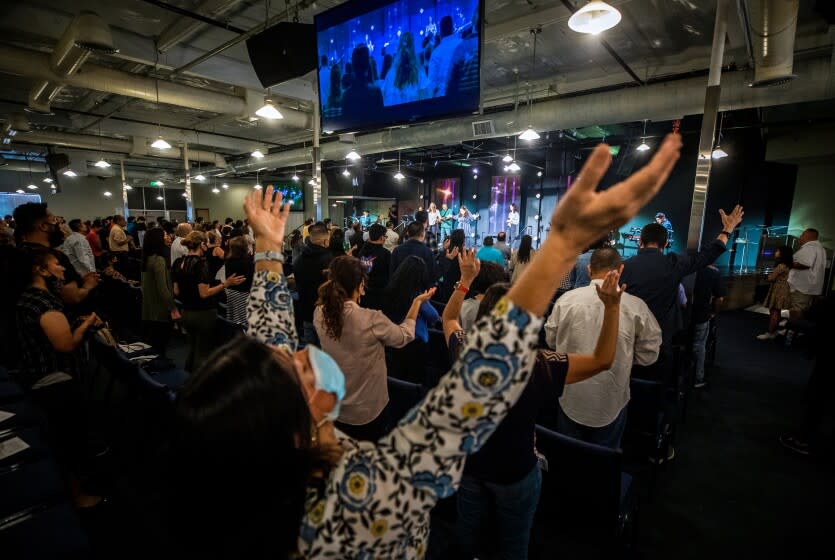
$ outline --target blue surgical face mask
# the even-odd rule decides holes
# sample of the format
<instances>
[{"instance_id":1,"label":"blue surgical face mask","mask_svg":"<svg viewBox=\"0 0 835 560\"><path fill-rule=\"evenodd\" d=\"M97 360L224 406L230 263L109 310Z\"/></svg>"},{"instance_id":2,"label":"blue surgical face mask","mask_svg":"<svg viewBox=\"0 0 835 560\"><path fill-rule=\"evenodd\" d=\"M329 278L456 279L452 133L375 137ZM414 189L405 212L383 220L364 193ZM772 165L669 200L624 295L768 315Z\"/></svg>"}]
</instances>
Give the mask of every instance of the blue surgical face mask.
<instances>
[{"instance_id":1,"label":"blue surgical face mask","mask_svg":"<svg viewBox=\"0 0 835 560\"><path fill-rule=\"evenodd\" d=\"M308 349L308 354L311 367L315 377L315 386L317 391L332 393L336 396L336 403L333 409L319 422L319 426L328 421L336 421L339 415L341 404L345 395L345 377L338 364L334 361L332 357L315 346L309 344Z\"/></svg>"}]
</instances>

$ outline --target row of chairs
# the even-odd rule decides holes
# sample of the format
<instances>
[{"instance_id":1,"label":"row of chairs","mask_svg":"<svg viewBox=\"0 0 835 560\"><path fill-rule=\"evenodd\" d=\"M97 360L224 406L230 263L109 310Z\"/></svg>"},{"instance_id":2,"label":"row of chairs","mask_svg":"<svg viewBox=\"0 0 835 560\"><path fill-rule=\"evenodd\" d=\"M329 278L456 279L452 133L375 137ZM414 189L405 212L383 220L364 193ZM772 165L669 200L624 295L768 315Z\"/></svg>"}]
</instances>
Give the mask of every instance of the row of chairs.
<instances>
[{"instance_id":1,"label":"row of chairs","mask_svg":"<svg viewBox=\"0 0 835 560\"><path fill-rule=\"evenodd\" d=\"M4 558L28 559L55 558L87 558L90 552L89 542L74 508L68 501L67 488L60 470L52 456L43 432L44 416L4 369L0 368L0 549ZM11 449L18 449L26 445L25 449L11 454Z\"/></svg>"}]
</instances>

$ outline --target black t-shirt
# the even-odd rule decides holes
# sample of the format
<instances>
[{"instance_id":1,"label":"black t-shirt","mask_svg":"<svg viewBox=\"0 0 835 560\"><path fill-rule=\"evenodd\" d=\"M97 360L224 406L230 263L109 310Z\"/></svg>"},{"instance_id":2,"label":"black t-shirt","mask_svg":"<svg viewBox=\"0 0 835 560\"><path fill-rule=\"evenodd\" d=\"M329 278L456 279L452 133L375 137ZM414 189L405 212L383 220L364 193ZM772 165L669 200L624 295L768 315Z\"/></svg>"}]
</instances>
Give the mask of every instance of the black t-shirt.
<instances>
[{"instance_id":1,"label":"black t-shirt","mask_svg":"<svg viewBox=\"0 0 835 560\"><path fill-rule=\"evenodd\" d=\"M555 407L558 399L562 395L569 364L567 355L545 350L539 350L533 372L527 386L517 402L493 434L479 451L467 458L464 473L484 481L500 484L510 484L519 481L533 469L538 459L534 453L536 419L541 408L549 403ZM451 361L455 361L466 342L466 335L463 330L451 334L448 344Z\"/></svg>"},{"instance_id":2,"label":"black t-shirt","mask_svg":"<svg viewBox=\"0 0 835 560\"><path fill-rule=\"evenodd\" d=\"M714 267L710 266L702 269L696 274L696 278L694 286L692 308L694 323L699 324L709 321L713 311L712 299L723 297L727 294L721 278L720 272Z\"/></svg>"},{"instance_id":3,"label":"black t-shirt","mask_svg":"<svg viewBox=\"0 0 835 560\"><path fill-rule=\"evenodd\" d=\"M182 303L185 310L199 310L214 309L217 305L216 297L200 298L198 284L211 284L212 277L209 273L208 264L205 258L194 255L187 255L176 260L172 266L172 281L178 284L179 292L178 298Z\"/></svg>"},{"instance_id":4,"label":"black t-shirt","mask_svg":"<svg viewBox=\"0 0 835 560\"><path fill-rule=\"evenodd\" d=\"M359 257L368 275L368 279L366 285L366 291L382 292L389 282L391 253L381 245L367 242L359 253Z\"/></svg>"},{"instance_id":5,"label":"black t-shirt","mask_svg":"<svg viewBox=\"0 0 835 560\"><path fill-rule=\"evenodd\" d=\"M254 262L252 256L247 256L242 258L230 258L225 261L226 273L227 278L235 274L246 277L246 281L239 285L235 286L230 286L229 289L242 292L250 292L254 275Z\"/></svg>"}]
</instances>

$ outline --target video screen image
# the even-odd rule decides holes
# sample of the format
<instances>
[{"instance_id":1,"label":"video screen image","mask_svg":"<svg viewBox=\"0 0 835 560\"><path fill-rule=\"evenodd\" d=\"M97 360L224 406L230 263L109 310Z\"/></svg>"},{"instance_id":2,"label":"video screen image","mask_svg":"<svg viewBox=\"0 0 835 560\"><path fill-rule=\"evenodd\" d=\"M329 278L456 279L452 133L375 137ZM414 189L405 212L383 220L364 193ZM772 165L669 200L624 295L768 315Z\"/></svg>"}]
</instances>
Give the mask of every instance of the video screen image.
<instances>
[{"instance_id":1,"label":"video screen image","mask_svg":"<svg viewBox=\"0 0 835 560\"><path fill-rule=\"evenodd\" d=\"M480 89L479 55L480 51L479 17L480 0L380 0L347 3L316 17L319 66L319 88L323 130L350 131L476 111L479 105Z\"/></svg>"}]
</instances>

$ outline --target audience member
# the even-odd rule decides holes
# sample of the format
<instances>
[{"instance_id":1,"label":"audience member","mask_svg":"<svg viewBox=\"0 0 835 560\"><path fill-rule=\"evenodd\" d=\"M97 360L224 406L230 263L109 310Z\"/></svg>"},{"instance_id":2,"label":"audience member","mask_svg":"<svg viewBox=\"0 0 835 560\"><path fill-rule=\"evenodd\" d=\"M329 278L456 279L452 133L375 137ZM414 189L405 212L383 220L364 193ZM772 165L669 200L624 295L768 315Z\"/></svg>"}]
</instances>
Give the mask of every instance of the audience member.
<instances>
[{"instance_id":1,"label":"audience member","mask_svg":"<svg viewBox=\"0 0 835 560\"><path fill-rule=\"evenodd\" d=\"M14 210L14 218L17 226L15 232L18 247L23 248L27 247L32 248L39 246L54 248L62 243L63 237L56 218L48 209L45 203L28 202L19 206ZM68 257L60 252L56 252L56 256L63 270L61 297L64 304L75 306L82 303L99 283L100 278L97 273L91 272L82 276L76 271ZM67 309L74 312L74 309Z\"/></svg>"},{"instance_id":2,"label":"audience member","mask_svg":"<svg viewBox=\"0 0 835 560\"><path fill-rule=\"evenodd\" d=\"M422 303L430 298L435 290L428 290L414 299L404 320L399 325L392 322L380 311L361 308L358 303L365 291L366 274L359 260L347 255L332 260L328 271L328 280L319 288L319 299L314 314L314 324L323 350L331 356L343 371L347 372L345 396L336 427L357 440L376 441L391 429L391 420L387 410L388 398L384 349L387 346L399 348L414 340L415 324Z\"/></svg>"},{"instance_id":3,"label":"audience member","mask_svg":"<svg viewBox=\"0 0 835 560\"><path fill-rule=\"evenodd\" d=\"M297 308L303 331L301 338L302 345L319 343L313 323L313 315L320 286L326 281L326 272L333 258L333 254L329 249L330 235L325 223L319 222L309 227L310 244L304 247L298 261L293 263L294 272L298 294L298 304Z\"/></svg>"},{"instance_id":4,"label":"audience member","mask_svg":"<svg viewBox=\"0 0 835 560\"><path fill-rule=\"evenodd\" d=\"M386 223L386 230L385 237L384 248L391 252L396 248L399 243L399 235L394 229L394 223L390 221Z\"/></svg>"},{"instance_id":5,"label":"audience member","mask_svg":"<svg viewBox=\"0 0 835 560\"><path fill-rule=\"evenodd\" d=\"M507 234L503 231L499 231L496 236L496 240L494 244L494 248L499 251L502 255L504 259L505 263L510 263L512 256L512 250L510 245L506 242Z\"/></svg>"},{"instance_id":6,"label":"audience member","mask_svg":"<svg viewBox=\"0 0 835 560\"><path fill-rule=\"evenodd\" d=\"M213 278L209 275L208 265L205 255L207 248L206 235L202 232L190 232L181 242L188 252L186 256L176 259L172 266L173 291L182 303L182 321L189 343L189 351L185 364L186 369L191 372L195 372L204 364L214 345L214 336L217 312L217 297L226 287L242 284L245 280L243 276L227 275L224 282L213 285Z\"/></svg>"},{"instance_id":7,"label":"audience member","mask_svg":"<svg viewBox=\"0 0 835 560\"><path fill-rule=\"evenodd\" d=\"M339 228L334 228L330 233L329 249L331 253L331 257L334 258L348 254L350 249L350 244L347 239L343 230Z\"/></svg>"},{"instance_id":8,"label":"audience member","mask_svg":"<svg viewBox=\"0 0 835 560\"><path fill-rule=\"evenodd\" d=\"M630 377L633 364L650 365L657 360L661 343L661 329L648 307L641 299L627 293L620 295L620 308L602 305L600 298L601 288L611 272L623 269L620 255L612 247L594 250L588 267L592 285L570 291L558 299L545 325L546 341L549 347L561 353L591 353L599 342L598 332L608 313L619 313L617 348L613 361L607 371L585 381L567 387L559 400L558 431L570 437L613 448L619 448L626 423L627 406L630 396Z\"/></svg>"},{"instance_id":9,"label":"audience member","mask_svg":"<svg viewBox=\"0 0 835 560\"><path fill-rule=\"evenodd\" d=\"M515 282L522 272L529 264L535 256L536 252L532 247L532 237L526 234L522 236L517 250L513 252L512 256L509 262L509 270L511 274L511 284Z\"/></svg>"},{"instance_id":10,"label":"audience member","mask_svg":"<svg viewBox=\"0 0 835 560\"><path fill-rule=\"evenodd\" d=\"M127 253L130 249L130 238L125 232L126 222L124 216L116 215L113 219L108 238L108 245L110 253L115 253L122 254Z\"/></svg>"},{"instance_id":11,"label":"audience member","mask_svg":"<svg viewBox=\"0 0 835 560\"><path fill-rule=\"evenodd\" d=\"M178 259L185 256L188 252L188 250L182 243L185 237L191 233L193 227L188 223L184 222L176 226L176 235L170 245L170 257L172 265Z\"/></svg>"},{"instance_id":12,"label":"audience member","mask_svg":"<svg viewBox=\"0 0 835 560\"><path fill-rule=\"evenodd\" d=\"M826 264L826 252L818 240L818 231L813 228L808 228L799 237L800 247L793 255L794 261L788 276L788 281L791 291L791 302L792 306L790 312L792 319L799 319L805 311L810 308L816 298L822 294Z\"/></svg>"},{"instance_id":13,"label":"audience member","mask_svg":"<svg viewBox=\"0 0 835 560\"><path fill-rule=\"evenodd\" d=\"M391 253L384 248L385 236L385 229L382 225L374 224L369 229L369 237L367 241L359 252L359 257L367 275L365 294L360 302L363 307L371 309L383 309L383 293L389 282Z\"/></svg>"},{"instance_id":14,"label":"audience member","mask_svg":"<svg viewBox=\"0 0 835 560\"><path fill-rule=\"evenodd\" d=\"M425 238L425 227L423 223L418 220L409 224L406 229L407 241L394 249L391 260L391 273L394 274L399 266L405 259L411 255L417 256L424 260L427 266L427 284L423 287L427 289L435 285L435 263L434 256L431 249L424 244Z\"/></svg>"},{"instance_id":15,"label":"audience member","mask_svg":"<svg viewBox=\"0 0 835 560\"><path fill-rule=\"evenodd\" d=\"M83 275L96 272L96 267L94 255L86 236L89 230L86 225L79 219L74 219L69 222L68 226L71 231L70 235L65 238L64 242L60 247L61 252L66 254L78 274Z\"/></svg>"},{"instance_id":16,"label":"audience member","mask_svg":"<svg viewBox=\"0 0 835 560\"><path fill-rule=\"evenodd\" d=\"M694 286L692 308L693 339L692 344L692 365L694 372L694 388L702 388L706 386L705 375L705 367L706 347L709 334L711 321L714 317L726 294L719 269L712 265L697 271Z\"/></svg>"},{"instance_id":17,"label":"audience member","mask_svg":"<svg viewBox=\"0 0 835 560\"><path fill-rule=\"evenodd\" d=\"M180 313L174 301L173 285L168 264L163 229L156 228L146 232L142 252L141 282L142 294L142 318L146 339L156 352L162 356L166 356L167 348L170 339L174 321L180 319Z\"/></svg>"},{"instance_id":18,"label":"audience member","mask_svg":"<svg viewBox=\"0 0 835 560\"><path fill-rule=\"evenodd\" d=\"M579 256L572 272L572 288L576 289L590 285L591 281L588 270L588 266L593 252L597 249L610 246L608 235L596 241L583 253Z\"/></svg>"},{"instance_id":19,"label":"audience member","mask_svg":"<svg viewBox=\"0 0 835 560\"><path fill-rule=\"evenodd\" d=\"M226 276L239 276L245 278L241 284L228 286L225 291L227 306L227 319L237 324L246 325L246 308L254 274L254 267L253 256L249 254L247 241L241 236L230 241L224 266Z\"/></svg>"},{"instance_id":20,"label":"audience member","mask_svg":"<svg viewBox=\"0 0 835 560\"><path fill-rule=\"evenodd\" d=\"M477 256L478 259L483 262L492 262L505 269L506 264L505 259L501 252L494 247L494 241L492 236L486 236L483 241L483 247L478 251Z\"/></svg>"},{"instance_id":21,"label":"audience member","mask_svg":"<svg viewBox=\"0 0 835 560\"><path fill-rule=\"evenodd\" d=\"M443 241L443 248L437 258L437 269L439 278L438 285L438 290L435 296L436 300L444 303L448 301L454 291L456 284L460 279L460 274L459 265L457 257L465 248L466 240L464 229L456 229Z\"/></svg>"},{"instance_id":22,"label":"audience member","mask_svg":"<svg viewBox=\"0 0 835 560\"><path fill-rule=\"evenodd\" d=\"M793 249L787 246L781 246L774 252L775 266L768 276L768 280L771 284L763 304L769 311L770 315L768 328L767 332L756 336L760 340L769 340L776 337L781 315L783 309L791 309L792 305L790 287L788 283L788 278L793 265Z\"/></svg>"},{"instance_id":23,"label":"audience member","mask_svg":"<svg viewBox=\"0 0 835 560\"><path fill-rule=\"evenodd\" d=\"M465 299L461 307L460 322L464 330L468 330L475 324L480 304L485 294L490 287L498 283L502 283L507 282L507 275L502 267L492 262L481 262L479 273L474 280L467 293L467 299ZM461 289L460 284L457 289Z\"/></svg>"},{"instance_id":24,"label":"audience member","mask_svg":"<svg viewBox=\"0 0 835 560\"><path fill-rule=\"evenodd\" d=\"M221 236L213 230L209 229L206 233L207 243L207 252L206 256L208 269L210 277L215 278L220 269L224 266L225 257L225 253L221 246Z\"/></svg>"}]
</instances>

